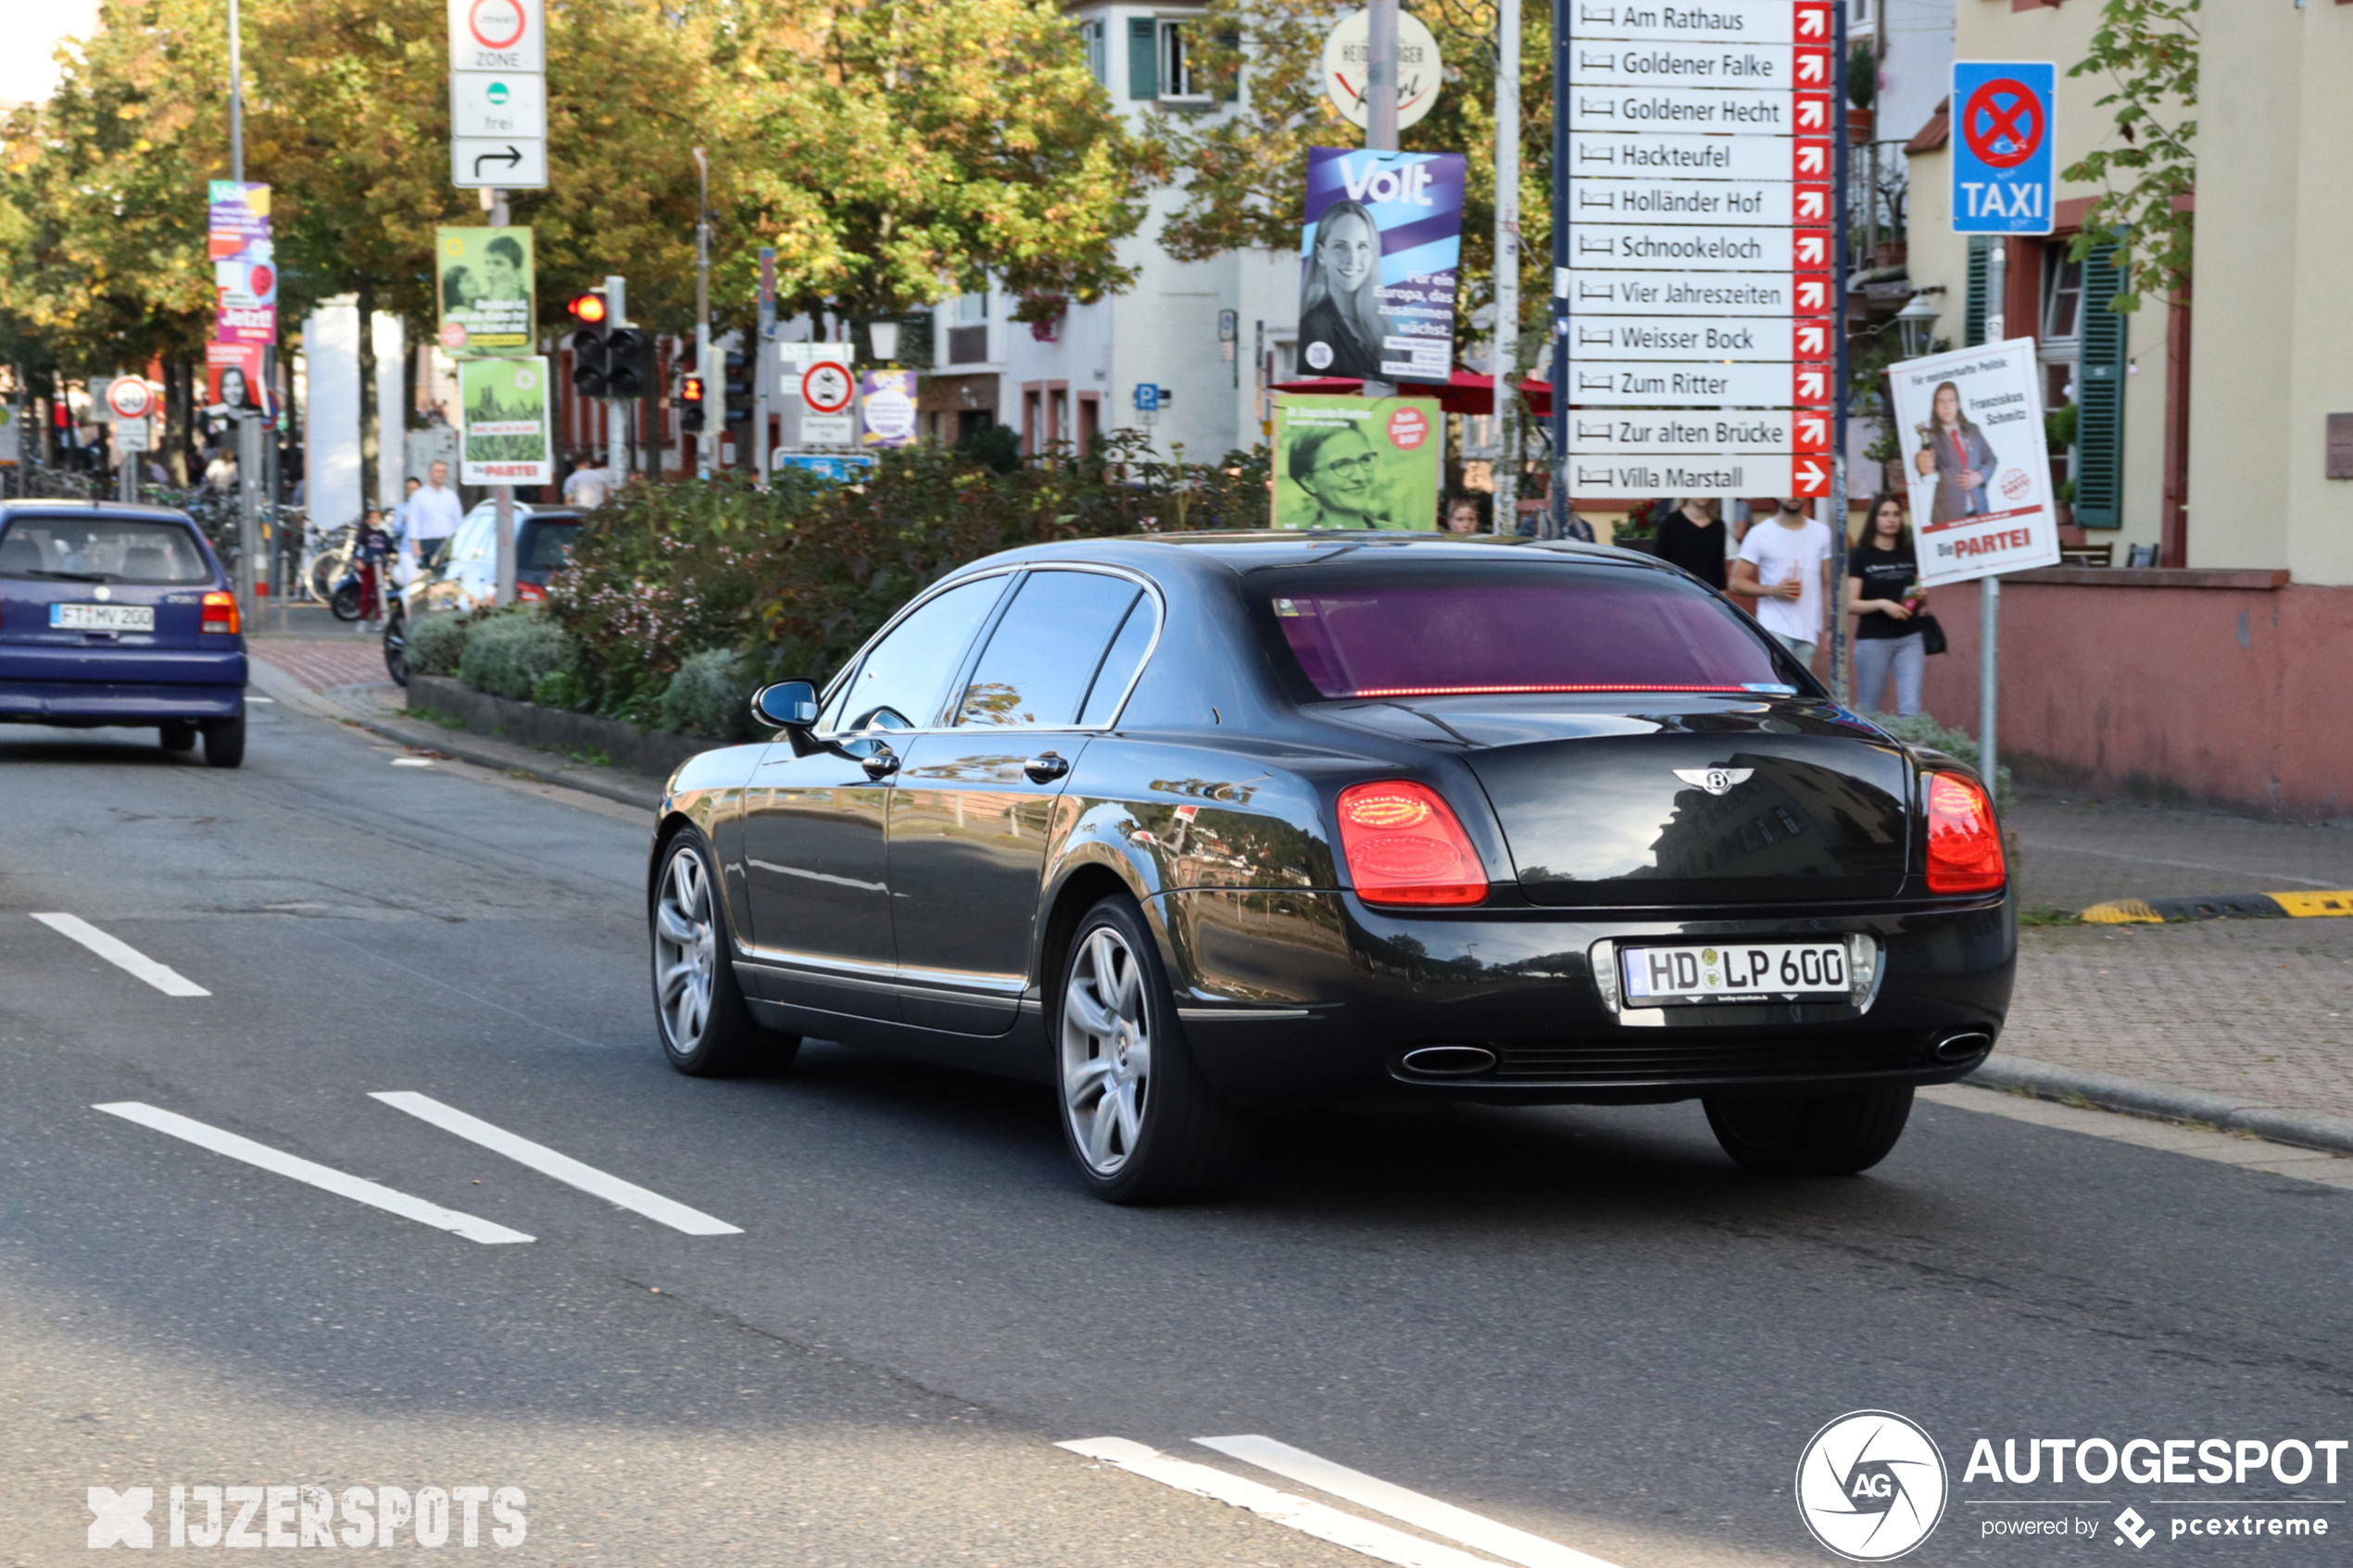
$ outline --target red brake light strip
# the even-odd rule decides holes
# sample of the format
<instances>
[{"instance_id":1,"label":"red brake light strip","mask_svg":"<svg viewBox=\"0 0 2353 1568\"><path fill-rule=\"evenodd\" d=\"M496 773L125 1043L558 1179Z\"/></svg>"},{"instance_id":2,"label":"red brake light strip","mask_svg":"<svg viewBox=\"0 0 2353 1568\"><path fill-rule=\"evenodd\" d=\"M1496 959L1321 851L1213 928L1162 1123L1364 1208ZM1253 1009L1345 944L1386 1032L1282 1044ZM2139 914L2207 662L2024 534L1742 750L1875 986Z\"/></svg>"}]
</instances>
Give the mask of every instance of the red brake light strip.
<instances>
[{"instance_id":1,"label":"red brake light strip","mask_svg":"<svg viewBox=\"0 0 2353 1568\"><path fill-rule=\"evenodd\" d=\"M1746 686L1721 684L1530 684L1442 686L1399 686L1359 689L1343 695L1353 698L1468 695L1554 694L1568 693L1676 693L1758 695Z\"/></svg>"}]
</instances>

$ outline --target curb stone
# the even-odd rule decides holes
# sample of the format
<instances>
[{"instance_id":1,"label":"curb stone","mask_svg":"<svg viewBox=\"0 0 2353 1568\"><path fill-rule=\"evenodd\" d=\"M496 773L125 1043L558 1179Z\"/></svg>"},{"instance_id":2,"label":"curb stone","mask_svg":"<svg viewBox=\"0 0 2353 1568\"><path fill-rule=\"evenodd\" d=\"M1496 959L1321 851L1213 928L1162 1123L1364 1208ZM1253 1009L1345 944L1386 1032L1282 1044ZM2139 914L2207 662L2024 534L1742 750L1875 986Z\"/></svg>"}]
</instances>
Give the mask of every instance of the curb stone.
<instances>
[{"instance_id":1,"label":"curb stone","mask_svg":"<svg viewBox=\"0 0 2353 1568\"><path fill-rule=\"evenodd\" d=\"M2108 1110L2162 1120L2202 1123L2227 1131L2243 1132L2270 1141L2353 1156L2353 1119L2324 1115L2132 1077L2062 1066L2013 1056L1996 1055L1961 1082L2059 1102L2080 1101Z\"/></svg>"}]
</instances>

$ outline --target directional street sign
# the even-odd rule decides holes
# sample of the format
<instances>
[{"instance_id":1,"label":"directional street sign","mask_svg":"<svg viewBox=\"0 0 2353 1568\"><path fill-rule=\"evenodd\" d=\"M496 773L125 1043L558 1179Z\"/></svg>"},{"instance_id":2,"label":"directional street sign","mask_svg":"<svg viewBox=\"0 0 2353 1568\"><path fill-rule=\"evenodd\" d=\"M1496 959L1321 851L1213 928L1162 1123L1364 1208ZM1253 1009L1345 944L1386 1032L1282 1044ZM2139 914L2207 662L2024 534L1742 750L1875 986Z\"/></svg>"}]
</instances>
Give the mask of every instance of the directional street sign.
<instances>
[{"instance_id":1,"label":"directional street sign","mask_svg":"<svg viewBox=\"0 0 2353 1568\"><path fill-rule=\"evenodd\" d=\"M1796 358L1797 324L1789 318L1741 318L1571 316L1570 362L1608 359L1707 360L1723 362L1787 363ZM1827 345L1827 323L1807 322L1804 329L1810 344Z\"/></svg>"},{"instance_id":2,"label":"directional street sign","mask_svg":"<svg viewBox=\"0 0 2353 1568\"><path fill-rule=\"evenodd\" d=\"M1711 0L1704 6L1665 6L1630 4L1624 0L1578 0L1573 23L1577 39L1688 44L1697 42L1754 44L1831 44L1832 0Z\"/></svg>"},{"instance_id":3,"label":"directional street sign","mask_svg":"<svg viewBox=\"0 0 2353 1568\"><path fill-rule=\"evenodd\" d=\"M1666 268L1679 271L1791 270L1794 265L1793 232L1786 227L1662 226L1571 222L1568 238L1571 268Z\"/></svg>"},{"instance_id":4,"label":"directional street sign","mask_svg":"<svg viewBox=\"0 0 2353 1568\"><path fill-rule=\"evenodd\" d=\"M1707 273L1690 277L1650 270L1567 270L1560 280L1572 314L1610 313L1657 315L1828 316L1832 295L1829 278L1786 272Z\"/></svg>"},{"instance_id":5,"label":"directional street sign","mask_svg":"<svg viewBox=\"0 0 2353 1568\"><path fill-rule=\"evenodd\" d=\"M1952 225L1956 232L2047 234L2053 230L2054 137L2052 128L2056 70L2053 63L1957 61L1953 67Z\"/></svg>"},{"instance_id":6,"label":"directional street sign","mask_svg":"<svg viewBox=\"0 0 2353 1568\"><path fill-rule=\"evenodd\" d=\"M1831 145L1828 138L1795 138L1780 135L1591 132L1573 136L1570 148L1570 171L1573 176L1608 178L1656 177L1692 180L1783 181L1793 179L1828 182L1832 174Z\"/></svg>"},{"instance_id":7,"label":"directional street sign","mask_svg":"<svg viewBox=\"0 0 2353 1568\"><path fill-rule=\"evenodd\" d=\"M545 140L531 138L451 138L452 183L461 188L541 189L548 183Z\"/></svg>"},{"instance_id":8,"label":"directional street sign","mask_svg":"<svg viewBox=\"0 0 2353 1568\"><path fill-rule=\"evenodd\" d=\"M1579 361L1572 358L1569 380L1570 405L1626 408L1768 408L1828 401L1833 371L1827 365L1698 362L1664 363L1623 360Z\"/></svg>"},{"instance_id":9,"label":"directional street sign","mask_svg":"<svg viewBox=\"0 0 2353 1568\"><path fill-rule=\"evenodd\" d=\"M1817 495L1828 494L1830 466L1827 458L1712 455L1695 458L1651 455L1603 458L1571 458L1571 489L1578 495Z\"/></svg>"},{"instance_id":10,"label":"directional street sign","mask_svg":"<svg viewBox=\"0 0 2353 1568\"><path fill-rule=\"evenodd\" d=\"M547 185L546 65L543 0L447 0L450 82L452 183L460 188L541 189Z\"/></svg>"},{"instance_id":11,"label":"directional street sign","mask_svg":"<svg viewBox=\"0 0 2353 1568\"><path fill-rule=\"evenodd\" d=\"M1579 85L1570 92L1570 128L1572 132L1736 132L1787 136L1797 132L1796 103L1801 96L1784 89L1718 89L1702 92L1652 89L1614 89ZM1826 134L1827 115L1822 127L1809 133Z\"/></svg>"},{"instance_id":12,"label":"directional street sign","mask_svg":"<svg viewBox=\"0 0 2353 1568\"><path fill-rule=\"evenodd\" d=\"M1830 183L1793 183L1786 179L1772 181L1578 177L1570 179L1569 212L1577 221L1633 221L1667 224L1744 223L1785 227L1793 223L1828 226L1833 203Z\"/></svg>"},{"instance_id":13,"label":"directional street sign","mask_svg":"<svg viewBox=\"0 0 2353 1568\"><path fill-rule=\"evenodd\" d=\"M546 133L545 77L537 74L452 71L452 135L469 138L524 137L544 140Z\"/></svg>"},{"instance_id":14,"label":"directional street sign","mask_svg":"<svg viewBox=\"0 0 2353 1568\"><path fill-rule=\"evenodd\" d=\"M1660 44L1582 42L1576 48L1575 80L1579 86L1753 88L1829 87L1831 64L1827 46L1684 44Z\"/></svg>"},{"instance_id":15,"label":"directional street sign","mask_svg":"<svg viewBox=\"0 0 2353 1568\"><path fill-rule=\"evenodd\" d=\"M1760 409L1705 411L1576 408L1569 413L1569 452L1579 457L1676 454L1763 456L1827 452L1831 441L1828 413L1813 410Z\"/></svg>"}]
</instances>

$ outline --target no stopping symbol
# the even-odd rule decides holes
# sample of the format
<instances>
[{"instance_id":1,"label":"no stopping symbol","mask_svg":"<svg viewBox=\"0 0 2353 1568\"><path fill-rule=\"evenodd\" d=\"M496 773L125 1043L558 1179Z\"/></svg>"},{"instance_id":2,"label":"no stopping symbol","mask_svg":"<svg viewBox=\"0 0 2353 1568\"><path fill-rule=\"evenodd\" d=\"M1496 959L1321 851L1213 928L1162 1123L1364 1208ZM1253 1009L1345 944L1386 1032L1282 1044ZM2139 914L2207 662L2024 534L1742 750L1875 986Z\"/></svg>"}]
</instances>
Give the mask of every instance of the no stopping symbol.
<instances>
[{"instance_id":1,"label":"no stopping symbol","mask_svg":"<svg viewBox=\"0 0 2353 1568\"><path fill-rule=\"evenodd\" d=\"M2014 169L2029 160L2041 146L2046 129L2043 108L2038 95L2021 82L2004 78L1982 82L1968 98L1961 118L1961 133L1970 152L1989 167L1999 169Z\"/></svg>"},{"instance_id":2,"label":"no stopping symbol","mask_svg":"<svg viewBox=\"0 0 2353 1568\"><path fill-rule=\"evenodd\" d=\"M812 410L822 414L837 414L849 408L855 384L849 370L835 361L818 361L811 364L801 376L800 388L802 397Z\"/></svg>"}]
</instances>

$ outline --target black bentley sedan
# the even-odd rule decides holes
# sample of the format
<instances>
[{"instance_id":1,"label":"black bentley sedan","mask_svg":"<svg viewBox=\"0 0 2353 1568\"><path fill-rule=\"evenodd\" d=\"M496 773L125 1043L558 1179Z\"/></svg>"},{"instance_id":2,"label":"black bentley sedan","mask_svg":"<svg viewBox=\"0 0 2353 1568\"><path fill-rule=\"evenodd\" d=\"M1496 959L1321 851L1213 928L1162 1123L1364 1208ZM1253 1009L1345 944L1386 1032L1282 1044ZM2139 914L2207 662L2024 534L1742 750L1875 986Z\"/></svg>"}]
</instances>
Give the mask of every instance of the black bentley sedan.
<instances>
[{"instance_id":1,"label":"black bentley sedan","mask_svg":"<svg viewBox=\"0 0 2353 1568\"><path fill-rule=\"evenodd\" d=\"M1951 757L1907 747L1838 705L1728 600L1648 557L1578 544L1298 533L1137 537L1017 549L960 570L909 604L828 685L786 681L754 698L777 740L702 754L669 781L651 854L648 895L656 1013L671 1062L698 1076L778 1062L807 1035L1052 1084L1074 1160L1093 1191L1114 1202L1168 1201L1218 1185L1247 1148L1253 1110L1290 1104L1467 1099L1507 1105L1700 1101L1722 1148L1747 1169L1779 1174L1854 1173L1882 1160L1903 1132L1915 1085L1957 1079L1990 1052L2012 989L2016 927L2001 838L1984 783Z\"/></svg>"}]
</instances>

